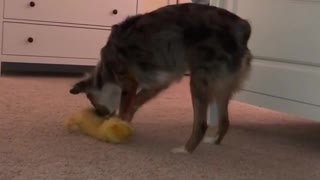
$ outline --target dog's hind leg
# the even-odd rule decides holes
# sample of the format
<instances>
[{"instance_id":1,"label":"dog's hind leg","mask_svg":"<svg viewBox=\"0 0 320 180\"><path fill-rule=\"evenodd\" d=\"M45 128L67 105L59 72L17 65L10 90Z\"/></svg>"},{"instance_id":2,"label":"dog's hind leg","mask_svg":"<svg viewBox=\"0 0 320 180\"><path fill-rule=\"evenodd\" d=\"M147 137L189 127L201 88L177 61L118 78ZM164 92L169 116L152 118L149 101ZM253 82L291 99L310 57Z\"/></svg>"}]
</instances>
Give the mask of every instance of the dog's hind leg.
<instances>
[{"instance_id":1,"label":"dog's hind leg","mask_svg":"<svg viewBox=\"0 0 320 180\"><path fill-rule=\"evenodd\" d=\"M211 111L215 110L214 115L215 116L211 116L208 118L213 118L218 121L217 125L215 124L209 124L209 122L208 121L208 126L207 133L204 139L203 140L204 143L210 144L214 143L216 144L220 144L223 138L227 132L229 127L229 126L228 105L231 97L231 93L229 91L227 87L224 92L216 93L215 94L215 100L213 103L215 104L214 108L216 109L211 109Z\"/></svg>"},{"instance_id":2,"label":"dog's hind leg","mask_svg":"<svg viewBox=\"0 0 320 180\"><path fill-rule=\"evenodd\" d=\"M214 143L215 140L218 123L218 119L217 106L215 101L209 105L208 112L208 121L207 119L208 128L205 136L203 140L204 143L210 144Z\"/></svg>"},{"instance_id":3,"label":"dog's hind leg","mask_svg":"<svg viewBox=\"0 0 320 180\"><path fill-rule=\"evenodd\" d=\"M193 112L194 115L193 120L193 126L191 135L188 140L184 147L179 147L172 150L173 153L188 153L186 152L192 153L196 148L204 137L207 127L207 115L210 93L207 79L206 78L203 73L199 73L193 72L192 74L191 72L191 77L190 86L192 98Z\"/></svg>"},{"instance_id":4,"label":"dog's hind leg","mask_svg":"<svg viewBox=\"0 0 320 180\"><path fill-rule=\"evenodd\" d=\"M217 106L218 122L218 126L216 138L214 142L216 144L220 144L227 132L228 131L230 122L229 121L228 106L231 98L233 94L239 90L242 85L243 81L246 79L249 74L250 70L250 62L252 57L249 51L245 55L242 59L242 65L238 72L231 74L227 78L216 81L213 85L214 93L214 98L216 102Z\"/></svg>"},{"instance_id":5,"label":"dog's hind leg","mask_svg":"<svg viewBox=\"0 0 320 180\"><path fill-rule=\"evenodd\" d=\"M220 92L215 94L215 98L217 106L218 118L218 126L217 135L215 140L215 144L220 144L222 140L226 134L229 128L229 124L230 124L229 120L228 107L232 94L232 90L228 88L227 88L223 90L225 91L220 91Z\"/></svg>"}]
</instances>

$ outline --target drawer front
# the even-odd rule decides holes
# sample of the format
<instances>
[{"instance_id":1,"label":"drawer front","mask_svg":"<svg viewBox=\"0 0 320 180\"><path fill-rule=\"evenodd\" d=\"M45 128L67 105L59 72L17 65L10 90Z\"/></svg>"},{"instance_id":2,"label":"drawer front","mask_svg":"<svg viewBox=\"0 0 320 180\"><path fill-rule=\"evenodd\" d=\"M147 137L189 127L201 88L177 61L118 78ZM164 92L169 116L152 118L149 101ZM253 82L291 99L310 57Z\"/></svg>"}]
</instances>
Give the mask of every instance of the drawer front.
<instances>
[{"instance_id":1,"label":"drawer front","mask_svg":"<svg viewBox=\"0 0 320 180\"><path fill-rule=\"evenodd\" d=\"M32 20L53 22L70 23L91 25L110 26L119 22L125 19L128 15L132 15L136 14L137 6L137 0L45 0L5 0L5 11L4 16L5 18L27 20Z\"/></svg>"},{"instance_id":2,"label":"drawer front","mask_svg":"<svg viewBox=\"0 0 320 180\"><path fill-rule=\"evenodd\" d=\"M80 58L89 59L99 59L100 51L105 44L110 33L110 31L106 30L65 27L27 24L11 23L4 23L3 40L3 46L2 53L6 55L18 55L31 56L54 57Z\"/></svg>"}]
</instances>

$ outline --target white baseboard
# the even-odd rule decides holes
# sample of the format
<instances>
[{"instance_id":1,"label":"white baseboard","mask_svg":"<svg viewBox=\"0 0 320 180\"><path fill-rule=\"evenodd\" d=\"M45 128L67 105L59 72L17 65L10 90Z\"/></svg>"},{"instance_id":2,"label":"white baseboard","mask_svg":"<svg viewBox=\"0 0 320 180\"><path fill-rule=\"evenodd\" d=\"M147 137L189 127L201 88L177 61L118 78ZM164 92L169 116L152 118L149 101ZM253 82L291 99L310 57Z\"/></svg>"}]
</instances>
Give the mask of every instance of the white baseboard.
<instances>
[{"instance_id":1,"label":"white baseboard","mask_svg":"<svg viewBox=\"0 0 320 180\"><path fill-rule=\"evenodd\" d=\"M273 110L290 114L309 119L317 121L320 121L320 106L309 104L304 103L287 99L282 99L284 98L270 96L270 95L247 91L243 90L245 91L242 91L234 97L234 100L266 108Z\"/></svg>"}]
</instances>

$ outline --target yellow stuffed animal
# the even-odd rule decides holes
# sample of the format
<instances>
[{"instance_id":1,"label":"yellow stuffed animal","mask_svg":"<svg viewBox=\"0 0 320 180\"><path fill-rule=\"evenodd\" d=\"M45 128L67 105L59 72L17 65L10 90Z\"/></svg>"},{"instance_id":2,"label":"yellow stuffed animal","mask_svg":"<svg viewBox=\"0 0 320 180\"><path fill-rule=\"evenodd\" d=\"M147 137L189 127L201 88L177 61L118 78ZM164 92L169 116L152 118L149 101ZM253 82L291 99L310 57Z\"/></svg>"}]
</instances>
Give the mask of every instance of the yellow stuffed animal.
<instances>
[{"instance_id":1,"label":"yellow stuffed animal","mask_svg":"<svg viewBox=\"0 0 320 180\"><path fill-rule=\"evenodd\" d=\"M93 109L85 109L78 113L76 113L65 120L65 125L69 131L73 131L76 126L83 133L99 140L111 143L122 143L128 140L131 135L133 134L133 130L128 123L124 121L117 117L112 117L107 120L97 115L96 114Z\"/></svg>"}]
</instances>

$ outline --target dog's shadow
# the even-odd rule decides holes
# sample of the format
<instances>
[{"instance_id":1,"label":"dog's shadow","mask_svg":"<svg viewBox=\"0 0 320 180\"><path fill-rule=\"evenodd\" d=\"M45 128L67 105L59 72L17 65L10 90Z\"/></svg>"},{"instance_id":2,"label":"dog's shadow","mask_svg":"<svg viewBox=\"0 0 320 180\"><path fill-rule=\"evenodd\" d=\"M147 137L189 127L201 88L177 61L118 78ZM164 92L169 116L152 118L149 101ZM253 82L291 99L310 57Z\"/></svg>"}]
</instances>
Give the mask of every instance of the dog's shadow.
<instances>
[{"instance_id":1,"label":"dog's shadow","mask_svg":"<svg viewBox=\"0 0 320 180\"><path fill-rule=\"evenodd\" d=\"M263 143L265 141L277 143L285 143L291 146L296 146L313 149L320 149L320 123L306 120L302 121L293 120L291 121L281 121L277 122L272 119L265 119L265 121L271 121L272 123L251 122L244 120L238 120L235 122L231 122L230 130L221 146L226 145L239 141L239 137L242 144L253 140ZM186 122L172 123L165 123L157 122L159 123L149 122L135 122L134 125L136 129L136 134L134 138L134 143L129 143L140 148L148 148L144 146L157 146L161 149L167 149L184 143L190 135L192 127L191 120Z\"/></svg>"},{"instance_id":2,"label":"dog's shadow","mask_svg":"<svg viewBox=\"0 0 320 180\"><path fill-rule=\"evenodd\" d=\"M320 123L312 121L304 120L306 121L295 121L297 120L289 121L291 120L283 122L264 123L254 122L247 122L245 121L241 123L237 122L232 125L232 128L250 134L249 139L251 135L252 136L257 136L254 138L260 138L262 144L264 138L273 139L274 141L283 142L289 143L296 146L302 146L305 148L320 149ZM266 122L270 119L265 119ZM228 137L231 138L233 137Z\"/></svg>"}]
</instances>

